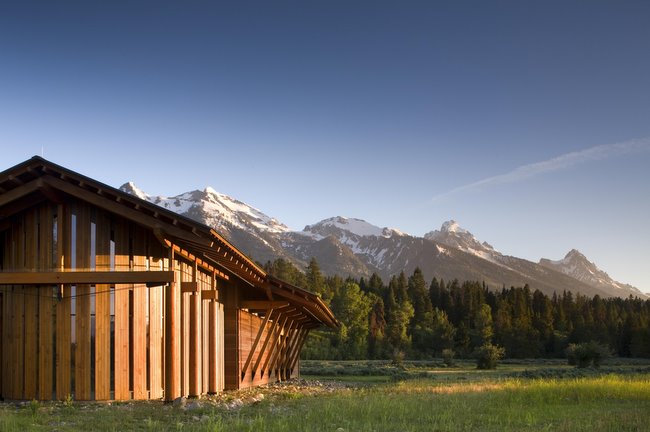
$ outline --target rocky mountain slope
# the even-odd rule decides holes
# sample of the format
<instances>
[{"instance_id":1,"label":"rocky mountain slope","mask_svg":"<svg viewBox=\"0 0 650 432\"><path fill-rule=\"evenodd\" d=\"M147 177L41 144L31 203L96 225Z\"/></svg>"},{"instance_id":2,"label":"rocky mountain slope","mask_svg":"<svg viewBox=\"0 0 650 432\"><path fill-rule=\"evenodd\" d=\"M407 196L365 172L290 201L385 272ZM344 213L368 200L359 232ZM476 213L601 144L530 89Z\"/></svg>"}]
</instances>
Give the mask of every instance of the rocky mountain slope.
<instances>
[{"instance_id":1,"label":"rocky mountain slope","mask_svg":"<svg viewBox=\"0 0 650 432\"><path fill-rule=\"evenodd\" d=\"M304 267L312 257L316 258L325 273L357 277L370 275L375 271L386 281L394 274L404 271L409 274L419 266L428 280L434 278L484 281L493 288L529 285L548 294L568 290L592 296L598 294L604 297L633 295L645 297L637 288L616 282L576 251L570 252L565 259L558 261L543 259L538 263L503 255L486 242L481 242L454 221L445 222L440 229L428 233L423 237L412 236L392 228L380 228L360 219L333 217L305 227L302 231L292 231L287 226L249 205L208 187L172 197L152 196L140 190L131 182L120 187L124 191L215 228L251 258L263 263L280 257L291 261L299 267Z\"/></svg>"}]
</instances>

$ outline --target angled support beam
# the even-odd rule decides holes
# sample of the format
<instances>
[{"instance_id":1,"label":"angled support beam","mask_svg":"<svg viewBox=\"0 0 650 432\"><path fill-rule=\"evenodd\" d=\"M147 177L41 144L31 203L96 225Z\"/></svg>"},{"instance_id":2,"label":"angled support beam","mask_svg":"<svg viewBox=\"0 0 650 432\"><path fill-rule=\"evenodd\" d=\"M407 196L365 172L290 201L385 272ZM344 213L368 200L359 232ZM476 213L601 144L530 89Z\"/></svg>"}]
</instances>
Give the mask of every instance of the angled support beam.
<instances>
[{"instance_id":1,"label":"angled support beam","mask_svg":"<svg viewBox=\"0 0 650 432\"><path fill-rule=\"evenodd\" d=\"M280 318L280 324L276 328L275 334L272 337L272 344L268 355L261 369L262 375L268 371L269 371L268 367L273 364L276 355L279 350L280 340L282 330L288 319L285 315L284 317Z\"/></svg>"},{"instance_id":2,"label":"angled support beam","mask_svg":"<svg viewBox=\"0 0 650 432\"><path fill-rule=\"evenodd\" d=\"M290 362L289 370L290 377L295 367L300 356L300 353L308 335L310 330L306 328L301 329L301 334L296 344L294 353L292 354L292 358Z\"/></svg>"},{"instance_id":3,"label":"angled support beam","mask_svg":"<svg viewBox=\"0 0 650 432\"><path fill-rule=\"evenodd\" d=\"M241 372L241 379L243 380L255 354L258 345L262 335L263 334L271 315L274 309L269 309L264 319L262 324L259 329L253 344L252 344L251 348ZM260 352L259 358L262 356L263 352Z\"/></svg>"}]
</instances>

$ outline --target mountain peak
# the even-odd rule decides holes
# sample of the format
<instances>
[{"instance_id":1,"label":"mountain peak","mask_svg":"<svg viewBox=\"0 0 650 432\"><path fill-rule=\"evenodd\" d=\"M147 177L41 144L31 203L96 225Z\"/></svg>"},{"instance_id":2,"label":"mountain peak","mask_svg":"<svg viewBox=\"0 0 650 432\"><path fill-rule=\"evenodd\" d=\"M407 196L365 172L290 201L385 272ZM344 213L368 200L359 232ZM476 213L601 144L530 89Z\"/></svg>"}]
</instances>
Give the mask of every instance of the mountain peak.
<instances>
[{"instance_id":1,"label":"mountain peak","mask_svg":"<svg viewBox=\"0 0 650 432\"><path fill-rule=\"evenodd\" d=\"M401 236L405 234L398 230L389 228L381 228L364 220L356 218L349 218L341 216L335 216L321 221L312 225L308 225L304 228L303 233L321 236L325 237L332 234L335 231L343 231L361 237L375 236L376 237L390 237L395 234Z\"/></svg>"},{"instance_id":2,"label":"mountain peak","mask_svg":"<svg viewBox=\"0 0 650 432\"><path fill-rule=\"evenodd\" d=\"M468 231L460 227L460 226L456 221L452 219L443 223L440 230L441 232L458 233L468 233Z\"/></svg>"},{"instance_id":3,"label":"mountain peak","mask_svg":"<svg viewBox=\"0 0 650 432\"><path fill-rule=\"evenodd\" d=\"M586 260L586 256L576 249L571 249L566 255L564 259L572 259L578 258Z\"/></svg>"},{"instance_id":4,"label":"mountain peak","mask_svg":"<svg viewBox=\"0 0 650 432\"><path fill-rule=\"evenodd\" d=\"M481 242L470 232L464 229L454 220L450 220L443 223L440 230L432 231L424 235L424 238L430 240L452 247L456 248L471 254L494 262L496 257L501 254L486 242Z\"/></svg>"},{"instance_id":5,"label":"mountain peak","mask_svg":"<svg viewBox=\"0 0 650 432\"><path fill-rule=\"evenodd\" d=\"M208 195L219 195L219 192L214 189L210 186L206 186L203 192Z\"/></svg>"},{"instance_id":6,"label":"mountain peak","mask_svg":"<svg viewBox=\"0 0 650 432\"><path fill-rule=\"evenodd\" d=\"M119 190L128 193L137 197L144 200L148 200L148 195L143 191L136 186L134 182L130 181L120 186Z\"/></svg>"},{"instance_id":7,"label":"mountain peak","mask_svg":"<svg viewBox=\"0 0 650 432\"><path fill-rule=\"evenodd\" d=\"M555 261L543 258L539 262L540 265L560 272L570 276L582 282L598 288L611 290L630 293L644 297L643 293L635 287L615 281L604 271L599 268L577 249L571 249L563 259Z\"/></svg>"}]
</instances>

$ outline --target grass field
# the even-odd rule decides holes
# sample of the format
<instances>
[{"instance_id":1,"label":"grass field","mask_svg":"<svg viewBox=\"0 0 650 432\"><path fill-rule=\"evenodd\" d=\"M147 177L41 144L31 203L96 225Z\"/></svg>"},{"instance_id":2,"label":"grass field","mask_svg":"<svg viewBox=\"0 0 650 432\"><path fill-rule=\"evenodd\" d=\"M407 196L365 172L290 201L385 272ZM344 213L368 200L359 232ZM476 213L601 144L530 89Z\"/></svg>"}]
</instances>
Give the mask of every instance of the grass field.
<instances>
[{"instance_id":1,"label":"grass field","mask_svg":"<svg viewBox=\"0 0 650 432\"><path fill-rule=\"evenodd\" d=\"M494 371L479 371L470 363L460 363L454 367L445 367L435 362L410 362L398 368L386 362L304 362L303 371L320 373L286 385L228 393L215 398L189 402L184 409L158 402L101 404L83 403L46 403L0 404L0 431L50 430L67 431L77 430L304 431L430 431L434 430L465 431L650 431L650 363L623 361L606 365L600 370L578 370L555 361L507 362Z\"/></svg>"}]
</instances>

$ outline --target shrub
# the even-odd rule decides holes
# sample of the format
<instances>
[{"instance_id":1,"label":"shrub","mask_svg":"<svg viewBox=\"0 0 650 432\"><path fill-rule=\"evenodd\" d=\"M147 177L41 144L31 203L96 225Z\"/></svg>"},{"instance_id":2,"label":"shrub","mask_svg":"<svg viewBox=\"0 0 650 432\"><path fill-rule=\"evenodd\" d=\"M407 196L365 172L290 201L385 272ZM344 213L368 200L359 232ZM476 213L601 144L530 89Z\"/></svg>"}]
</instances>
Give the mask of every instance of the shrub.
<instances>
[{"instance_id":1,"label":"shrub","mask_svg":"<svg viewBox=\"0 0 650 432\"><path fill-rule=\"evenodd\" d=\"M455 358L455 352L451 349L447 348L442 350L442 356L444 364L450 367L455 365L455 361L454 356Z\"/></svg>"},{"instance_id":2,"label":"shrub","mask_svg":"<svg viewBox=\"0 0 650 432\"><path fill-rule=\"evenodd\" d=\"M475 350L474 356L477 360L477 369L495 369L499 360L503 358L505 354L505 348L492 344L488 342L483 345Z\"/></svg>"},{"instance_id":3,"label":"shrub","mask_svg":"<svg viewBox=\"0 0 650 432\"><path fill-rule=\"evenodd\" d=\"M579 368L585 368L591 365L597 368L601 365L602 361L610 357L611 355L608 347L595 341L588 342L577 344L570 344L566 350L566 354L569 365L574 365Z\"/></svg>"}]
</instances>

